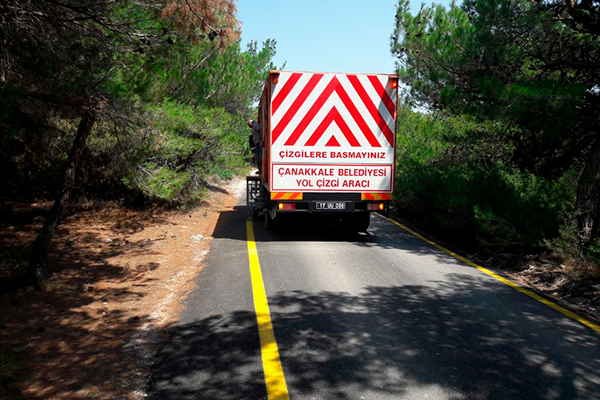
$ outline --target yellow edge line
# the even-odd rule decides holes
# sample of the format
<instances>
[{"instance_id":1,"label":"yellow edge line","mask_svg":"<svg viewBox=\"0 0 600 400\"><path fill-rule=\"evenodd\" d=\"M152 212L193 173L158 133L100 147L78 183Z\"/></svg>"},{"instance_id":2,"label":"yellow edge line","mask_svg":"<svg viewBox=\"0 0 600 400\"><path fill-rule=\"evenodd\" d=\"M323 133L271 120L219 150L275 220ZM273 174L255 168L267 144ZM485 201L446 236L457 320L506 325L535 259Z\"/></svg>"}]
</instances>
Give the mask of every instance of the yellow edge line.
<instances>
[{"instance_id":1,"label":"yellow edge line","mask_svg":"<svg viewBox=\"0 0 600 400\"><path fill-rule=\"evenodd\" d=\"M562 307L557 304L546 299L487 269L482 267L471 261L426 238L413 230L398 222L390 218L377 214L378 216L391 222L418 238L424 241L442 251L477 269L482 272L534 299L559 312L600 333L600 326Z\"/></svg>"},{"instance_id":2,"label":"yellow edge line","mask_svg":"<svg viewBox=\"0 0 600 400\"><path fill-rule=\"evenodd\" d=\"M289 400L289 395L282 368L278 349L271 320L268 304L260 267L253 228L252 220L248 219L246 224L247 232L247 242L253 293L254 303L258 326L261 349L263 367L267 392L269 400Z\"/></svg>"}]
</instances>

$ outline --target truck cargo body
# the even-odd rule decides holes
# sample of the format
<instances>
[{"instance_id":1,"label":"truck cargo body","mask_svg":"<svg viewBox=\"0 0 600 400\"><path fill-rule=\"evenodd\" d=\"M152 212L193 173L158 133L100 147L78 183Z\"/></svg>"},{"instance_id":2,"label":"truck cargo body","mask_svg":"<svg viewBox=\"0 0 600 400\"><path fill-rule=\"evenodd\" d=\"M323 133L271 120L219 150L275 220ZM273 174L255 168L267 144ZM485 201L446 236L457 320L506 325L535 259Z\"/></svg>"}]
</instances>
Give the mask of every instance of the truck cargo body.
<instances>
[{"instance_id":1,"label":"truck cargo body","mask_svg":"<svg viewBox=\"0 0 600 400\"><path fill-rule=\"evenodd\" d=\"M394 186L398 85L398 77L394 75L376 74L356 74L271 71L265 85L259 106L259 122L262 131L260 176L248 178L248 205L264 212L266 227L281 213L323 213L342 220L348 227L363 231L368 225L370 212L387 213Z\"/></svg>"}]
</instances>

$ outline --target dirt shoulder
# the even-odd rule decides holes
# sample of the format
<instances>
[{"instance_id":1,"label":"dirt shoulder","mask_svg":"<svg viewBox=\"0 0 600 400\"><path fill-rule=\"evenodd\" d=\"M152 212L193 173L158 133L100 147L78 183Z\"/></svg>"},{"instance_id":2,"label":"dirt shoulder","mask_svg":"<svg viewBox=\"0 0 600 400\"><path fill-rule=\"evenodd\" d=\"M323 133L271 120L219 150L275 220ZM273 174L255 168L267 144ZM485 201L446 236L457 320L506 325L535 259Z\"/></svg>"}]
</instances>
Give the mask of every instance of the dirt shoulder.
<instances>
[{"instance_id":1,"label":"dirt shoulder","mask_svg":"<svg viewBox=\"0 0 600 400\"><path fill-rule=\"evenodd\" d=\"M202 206L190 211L132 211L109 204L81 210L65 219L58 230L49 256L48 267L53 272L43 292L28 291L0 297L0 399L143 399L148 367L152 359L157 331L174 321L187 293L194 288L193 279L201 271L220 212L232 210L244 181L238 181L225 189L214 189ZM43 214L49 204L23 206L0 224L0 249L5 273L23 260L43 221Z\"/></svg>"}]
</instances>

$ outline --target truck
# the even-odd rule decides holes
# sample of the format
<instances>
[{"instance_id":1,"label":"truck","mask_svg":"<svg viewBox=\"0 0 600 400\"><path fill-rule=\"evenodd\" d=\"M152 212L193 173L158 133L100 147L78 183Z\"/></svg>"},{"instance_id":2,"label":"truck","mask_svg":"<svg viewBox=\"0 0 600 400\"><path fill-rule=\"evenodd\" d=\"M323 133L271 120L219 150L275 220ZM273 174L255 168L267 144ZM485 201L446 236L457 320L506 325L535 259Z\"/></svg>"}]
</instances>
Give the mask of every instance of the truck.
<instances>
[{"instance_id":1,"label":"truck","mask_svg":"<svg viewBox=\"0 0 600 400\"><path fill-rule=\"evenodd\" d=\"M267 230L274 229L281 214L315 213L329 221L336 221L349 230L359 232L368 230L371 212L388 215L394 189L398 93L398 76L390 74L371 74L300 72L274 70L269 72L258 107L258 120L261 136L258 158L258 174L246 177L247 190L246 202L253 216L264 215L264 225Z\"/></svg>"}]
</instances>

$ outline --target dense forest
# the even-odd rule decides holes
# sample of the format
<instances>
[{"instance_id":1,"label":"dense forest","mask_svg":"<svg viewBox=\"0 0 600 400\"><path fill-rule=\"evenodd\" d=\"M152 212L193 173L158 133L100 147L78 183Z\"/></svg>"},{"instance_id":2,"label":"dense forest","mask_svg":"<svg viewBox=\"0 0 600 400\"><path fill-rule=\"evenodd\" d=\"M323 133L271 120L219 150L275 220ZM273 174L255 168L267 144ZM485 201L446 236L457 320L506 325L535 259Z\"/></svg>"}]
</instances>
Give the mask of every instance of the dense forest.
<instances>
[{"instance_id":1,"label":"dense forest","mask_svg":"<svg viewBox=\"0 0 600 400\"><path fill-rule=\"evenodd\" d=\"M235 0L10 0L0 2L0 141L0 201L55 202L34 245L26 279L35 285L43 279L46 250L69 202L75 199L101 199L121 201L127 206L141 207L150 204L181 206L199 201L206 193L211 177L229 178L247 169L249 158L245 120L255 115L255 105L275 51L275 40L240 48L241 23L235 18ZM600 142L597 134L600 121L600 2L596 0L467 0L460 4L423 6L415 13L407 0L399 0L391 46L404 87L400 107L395 205L401 215L428 221L447 236L468 240L492 253L548 252L595 264L600 257L597 234L600 221Z\"/></svg>"},{"instance_id":2,"label":"dense forest","mask_svg":"<svg viewBox=\"0 0 600 400\"><path fill-rule=\"evenodd\" d=\"M597 262L600 249L597 238L600 215L600 27L600 2L595 0L466 0L460 4L423 6L414 13L407 0L400 0L391 42L401 80L407 85L400 110L397 207L405 213L433 219L437 226L456 235L468 236L492 252L547 252L577 260Z\"/></svg>"},{"instance_id":3,"label":"dense forest","mask_svg":"<svg viewBox=\"0 0 600 400\"><path fill-rule=\"evenodd\" d=\"M246 50L240 48L241 23L236 19L235 0L144 0L133 2L120 0L10 0L0 2L0 169L3 175L0 185L2 200L32 202L54 200L54 205L34 246L29 264L28 280L36 285L44 276L43 264L48 245L70 199L81 198L124 200L128 205L139 206L152 202L173 205L189 204L203 197L209 177L227 178L247 167L249 153L245 120L254 114L253 108L275 52L275 41L267 41L260 47L251 42Z\"/></svg>"}]
</instances>

